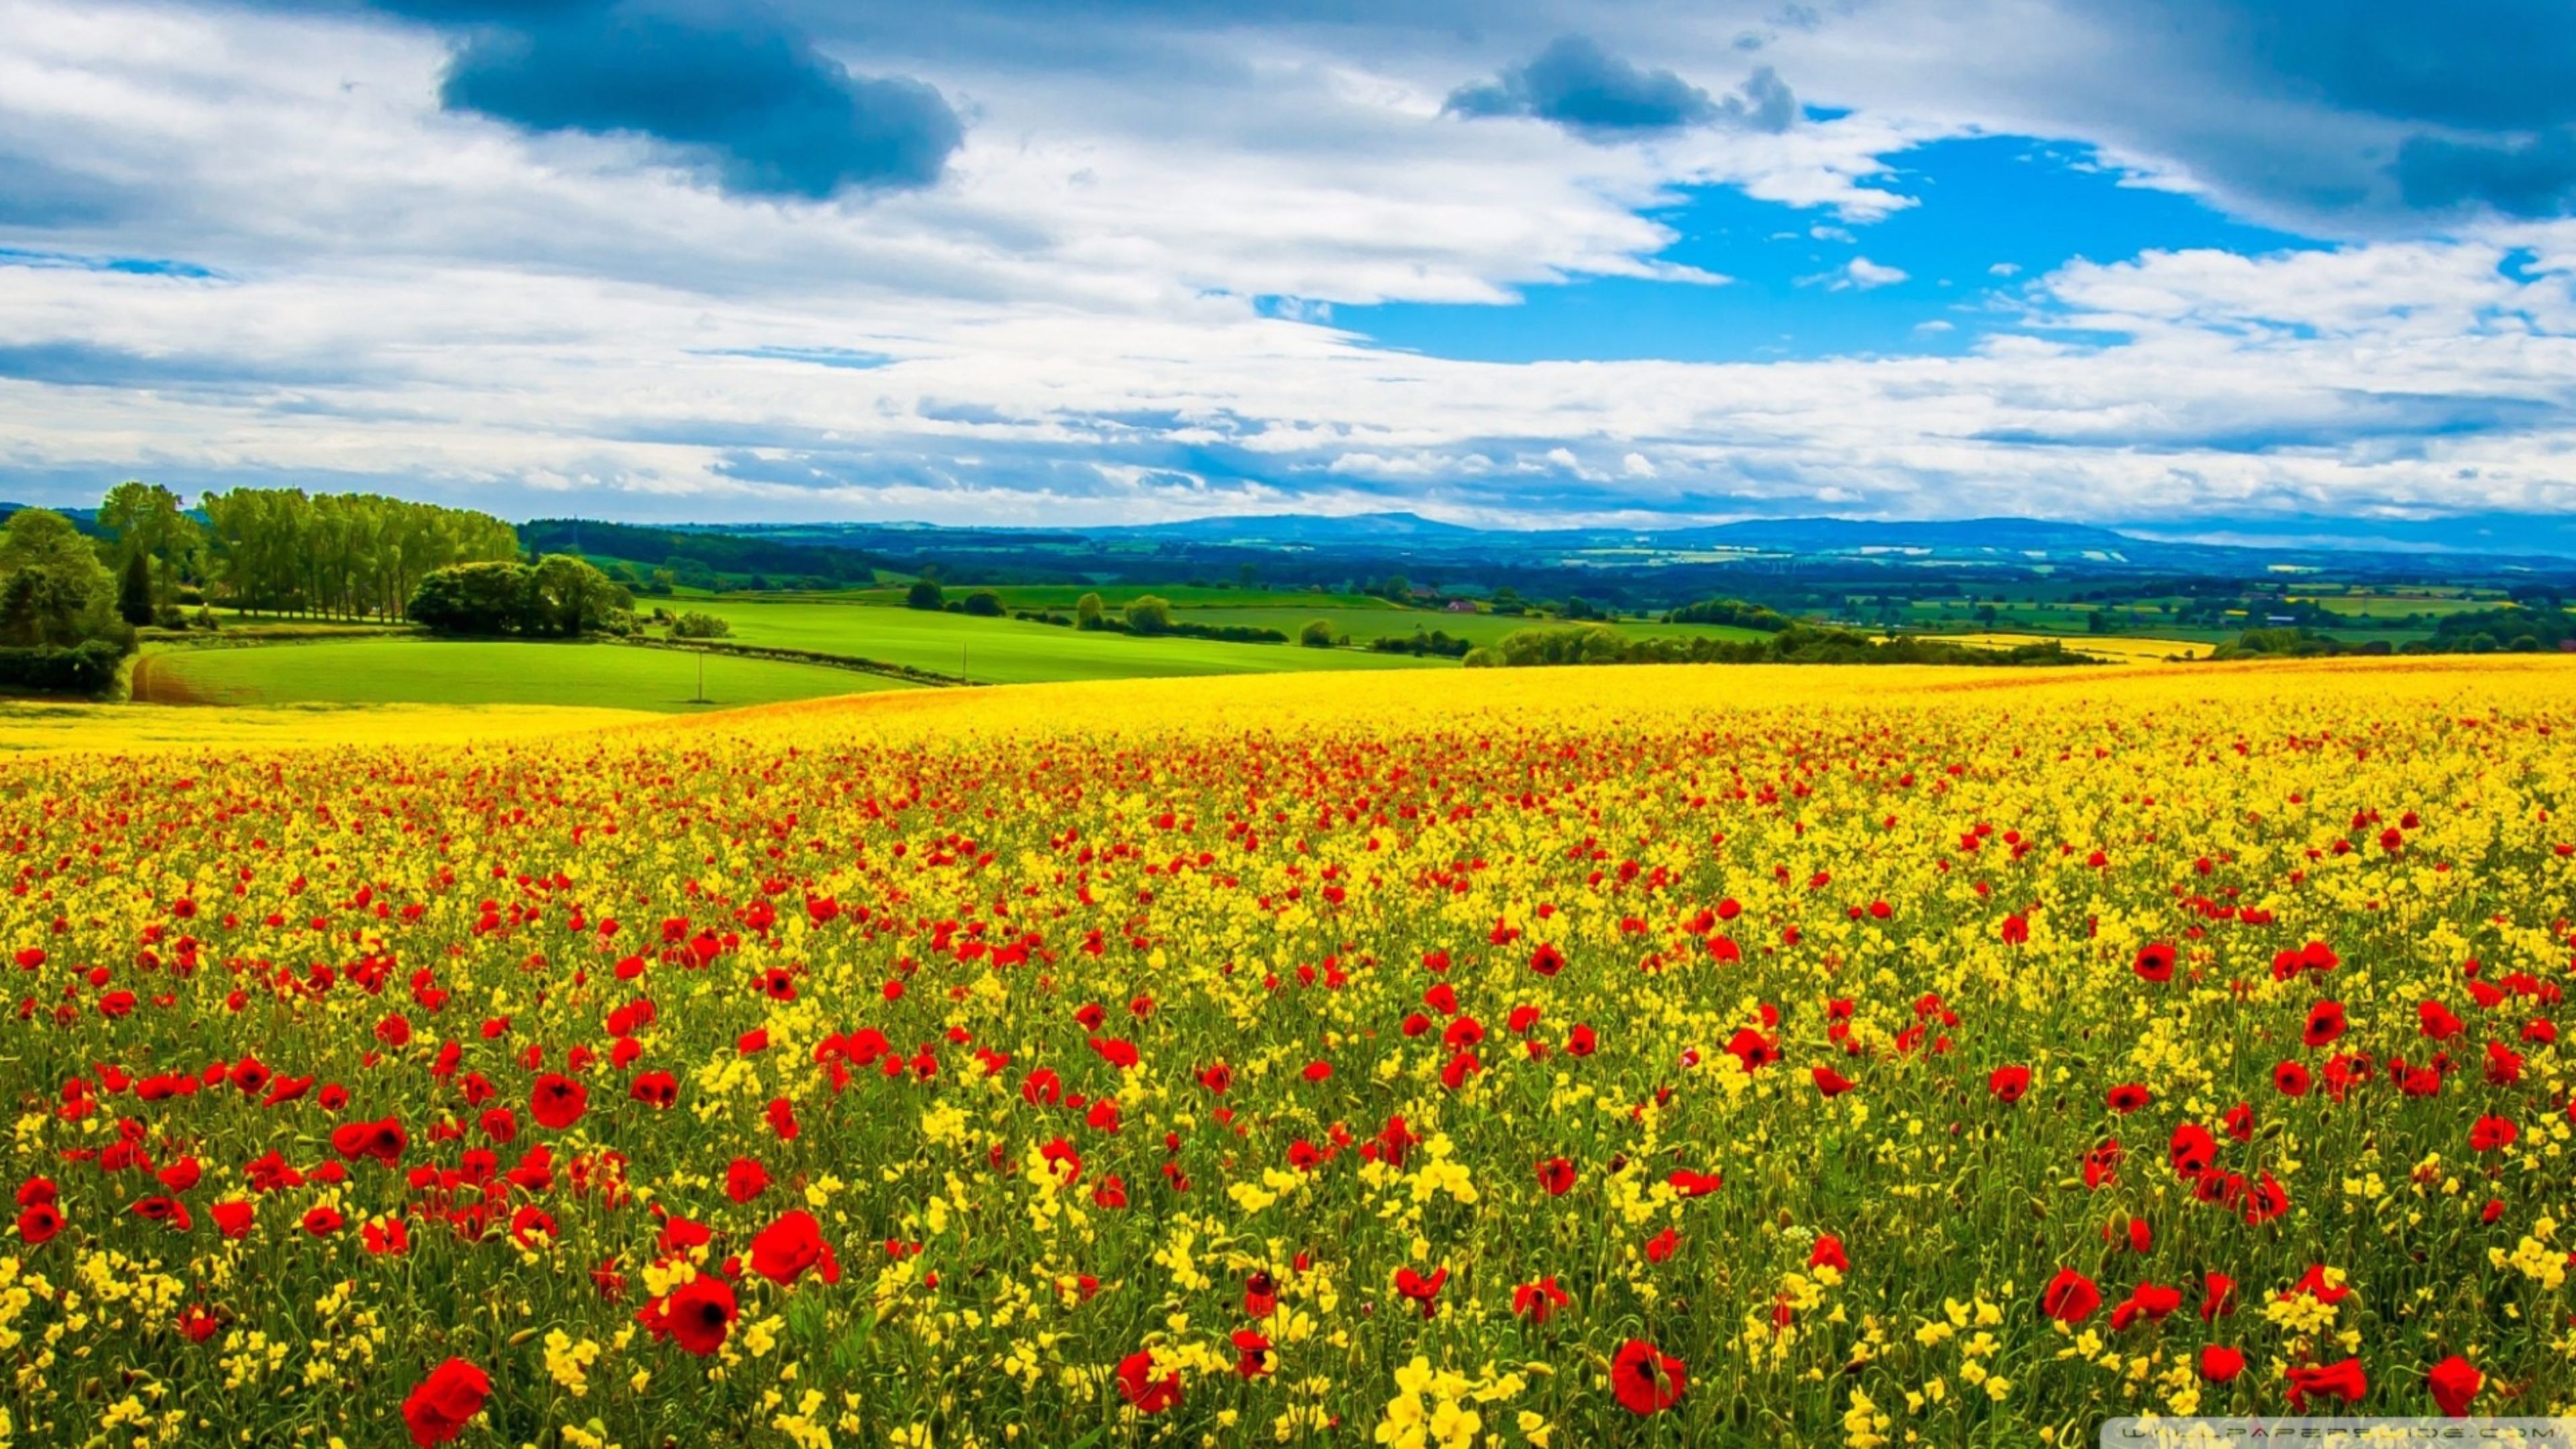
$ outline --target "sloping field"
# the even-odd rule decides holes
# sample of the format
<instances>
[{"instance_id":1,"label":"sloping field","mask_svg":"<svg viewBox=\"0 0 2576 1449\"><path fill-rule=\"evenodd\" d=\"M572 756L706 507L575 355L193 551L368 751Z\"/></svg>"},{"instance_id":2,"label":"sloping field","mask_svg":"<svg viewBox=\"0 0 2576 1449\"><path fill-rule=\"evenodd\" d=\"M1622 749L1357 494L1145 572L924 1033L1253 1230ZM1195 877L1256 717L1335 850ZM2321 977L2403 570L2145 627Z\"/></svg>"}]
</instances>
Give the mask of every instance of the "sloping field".
<instances>
[{"instance_id":1,"label":"sloping field","mask_svg":"<svg viewBox=\"0 0 2576 1449\"><path fill-rule=\"evenodd\" d=\"M901 680L820 665L715 655L703 658L693 653L597 643L383 639L363 641L177 650L146 655L135 663L135 698L151 703L244 705L499 704L675 712L914 688ZM702 676L706 703L695 702Z\"/></svg>"}]
</instances>

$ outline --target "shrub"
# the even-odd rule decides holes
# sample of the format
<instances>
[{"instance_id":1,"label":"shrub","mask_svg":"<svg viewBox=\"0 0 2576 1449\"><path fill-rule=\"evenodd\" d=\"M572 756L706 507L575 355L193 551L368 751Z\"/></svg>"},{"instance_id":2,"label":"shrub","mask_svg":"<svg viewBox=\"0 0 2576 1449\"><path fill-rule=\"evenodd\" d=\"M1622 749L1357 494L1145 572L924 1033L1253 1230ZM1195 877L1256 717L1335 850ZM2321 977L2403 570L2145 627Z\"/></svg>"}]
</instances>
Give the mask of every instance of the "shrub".
<instances>
[{"instance_id":1,"label":"shrub","mask_svg":"<svg viewBox=\"0 0 2576 1449\"><path fill-rule=\"evenodd\" d=\"M113 685L124 650L106 640L91 640L72 646L0 647L0 687L52 694L98 695Z\"/></svg>"},{"instance_id":2,"label":"shrub","mask_svg":"<svg viewBox=\"0 0 2576 1449\"><path fill-rule=\"evenodd\" d=\"M905 599L906 607L917 610L932 611L942 610L945 605L944 592L937 582L927 579L919 579L909 586Z\"/></svg>"},{"instance_id":3,"label":"shrub","mask_svg":"<svg viewBox=\"0 0 2576 1449\"><path fill-rule=\"evenodd\" d=\"M730 621L714 615L692 610L683 612L671 621L670 630L672 637L686 639L711 639L727 637L731 632Z\"/></svg>"},{"instance_id":4,"label":"shrub","mask_svg":"<svg viewBox=\"0 0 2576 1449\"><path fill-rule=\"evenodd\" d=\"M964 599L962 612L977 617L997 618L1005 616L1006 609L998 593L989 589L977 589Z\"/></svg>"},{"instance_id":5,"label":"shrub","mask_svg":"<svg viewBox=\"0 0 2576 1449\"><path fill-rule=\"evenodd\" d=\"M1311 648L1329 648L1334 646L1335 640L1333 628L1329 622L1321 618L1310 621L1302 627L1298 637L1299 645Z\"/></svg>"}]
</instances>

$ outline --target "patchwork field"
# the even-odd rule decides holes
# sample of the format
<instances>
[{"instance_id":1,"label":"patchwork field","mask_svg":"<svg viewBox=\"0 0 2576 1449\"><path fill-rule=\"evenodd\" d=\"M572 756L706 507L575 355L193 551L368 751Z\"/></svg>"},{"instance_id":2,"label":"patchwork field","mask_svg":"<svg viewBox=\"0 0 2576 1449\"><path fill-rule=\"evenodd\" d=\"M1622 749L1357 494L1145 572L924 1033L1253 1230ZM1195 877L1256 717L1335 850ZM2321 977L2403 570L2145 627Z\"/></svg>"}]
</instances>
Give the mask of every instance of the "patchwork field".
<instances>
[{"instance_id":1,"label":"patchwork field","mask_svg":"<svg viewBox=\"0 0 2576 1449\"><path fill-rule=\"evenodd\" d=\"M19 887L0 907L22 1003L0 1028L17 1219L0 1250L0 1337L21 1364L0 1397L11 1442L560 1445L1649 1444L2082 1445L2109 1415L2284 1409L2545 1414L2576 1409L2564 986L2576 951L2576 667L2552 658L2039 671L1744 666L1306 675L896 692L455 745L451 714L129 709L165 722L0 772ZM374 744L273 748L253 720L379 719Z\"/></svg>"}]
</instances>

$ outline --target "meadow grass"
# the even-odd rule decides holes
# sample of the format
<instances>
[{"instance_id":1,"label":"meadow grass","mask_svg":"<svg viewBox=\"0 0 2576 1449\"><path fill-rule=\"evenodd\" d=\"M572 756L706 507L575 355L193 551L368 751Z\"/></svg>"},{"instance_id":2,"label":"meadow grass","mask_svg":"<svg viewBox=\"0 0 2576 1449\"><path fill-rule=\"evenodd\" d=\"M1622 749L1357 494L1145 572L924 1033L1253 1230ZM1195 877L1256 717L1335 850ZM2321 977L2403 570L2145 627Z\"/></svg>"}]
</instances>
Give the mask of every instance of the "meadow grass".
<instances>
[{"instance_id":1,"label":"meadow grass","mask_svg":"<svg viewBox=\"0 0 2576 1449\"><path fill-rule=\"evenodd\" d=\"M713 655L704 658L705 704L695 703L701 657L689 653L597 643L382 639L378 640L160 651L137 661L139 697L151 702L242 705L311 704L533 705L677 712L916 687L887 678L826 666Z\"/></svg>"}]
</instances>

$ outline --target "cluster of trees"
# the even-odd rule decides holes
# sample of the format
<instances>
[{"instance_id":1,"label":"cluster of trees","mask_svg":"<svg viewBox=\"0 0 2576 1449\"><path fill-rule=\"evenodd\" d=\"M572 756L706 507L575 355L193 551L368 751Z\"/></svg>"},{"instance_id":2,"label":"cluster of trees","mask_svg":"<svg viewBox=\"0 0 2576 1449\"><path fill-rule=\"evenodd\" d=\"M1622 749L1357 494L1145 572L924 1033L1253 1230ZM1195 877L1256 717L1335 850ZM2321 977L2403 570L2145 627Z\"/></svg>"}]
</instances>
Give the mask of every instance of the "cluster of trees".
<instances>
[{"instance_id":1,"label":"cluster of trees","mask_svg":"<svg viewBox=\"0 0 2576 1449\"><path fill-rule=\"evenodd\" d=\"M117 614L117 590L95 544L59 513L26 508L11 515L0 531L0 687L55 693L98 693L114 681L119 661L134 645L134 630Z\"/></svg>"},{"instance_id":2,"label":"cluster of trees","mask_svg":"<svg viewBox=\"0 0 2576 1449\"><path fill-rule=\"evenodd\" d=\"M2557 607L2516 607L2461 612L2437 621L2432 636L2395 645L2384 639L2352 643L2310 628L2289 626L2248 629L2211 652L2216 660L2350 655L2559 652L2576 649L2576 614Z\"/></svg>"},{"instance_id":3,"label":"cluster of trees","mask_svg":"<svg viewBox=\"0 0 2576 1449\"><path fill-rule=\"evenodd\" d=\"M533 565L514 561L473 562L434 570L424 577L407 605L408 617L435 632L460 635L566 639L592 633L631 634L635 629L632 595L586 561L569 555L549 554Z\"/></svg>"},{"instance_id":4,"label":"cluster of trees","mask_svg":"<svg viewBox=\"0 0 2576 1449\"><path fill-rule=\"evenodd\" d=\"M1371 639L1367 647L1374 652L1404 654L1435 657L1462 658L1472 651L1472 642L1436 629L1426 633L1417 628L1411 636L1383 636Z\"/></svg>"},{"instance_id":5,"label":"cluster of trees","mask_svg":"<svg viewBox=\"0 0 2576 1449\"><path fill-rule=\"evenodd\" d=\"M222 599L248 612L396 619L431 574L458 564L514 561L522 557L516 529L490 514L367 494L309 495L297 489L241 489L203 495L208 578Z\"/></svg>"},{"instance_id":6,"label":"cluster of trees","mask_svg":"<svg viewBox=\"0 0 2576 1449\"><path fill-rule=\"evenodd\" d=\"M2089 662L2052 641L2000 650L1981 649L1912 635L1875 639L1857 631L1793 624L1762 640L1734 641L1709 638L1647 638L1626 636L1607 626L1523 629L1506 636L1494 646L1469 651L1464 661L1470 668L1633 663L1782 663L1931 664L1985 666L2071 665Z\"/></svg>"},{"instance_id":7,"label":"cluster of trees","mask_svg":"<svg viewBox=\"0 0 2576 1449\"><path fill-rule=\"evenodd\" d=\"M1150 594L1139 595L1127 602L1116 617L1111 617L1101 596L1095 592L1082 595L1076 603L1075 628L1090 631L1124 632L1142 636L1170 636L1239 643L1285 644L1289 637L1278 629L1240 625L1211 625L1178 619L1169 600Z\"/></svg>"},{"instance_id":8,"label":"cluster of trees","mask_svg":"<svg viewBox=\"0 0 2576 1449\"><path fill-rule=\"evenodd\" d=\"M1775 610L1736 598L1711 598L1668 611L1663 617L1664 622L1732 626L1772 633L1790 628L1794 621Z\"/></svg>"}]
</instances>

